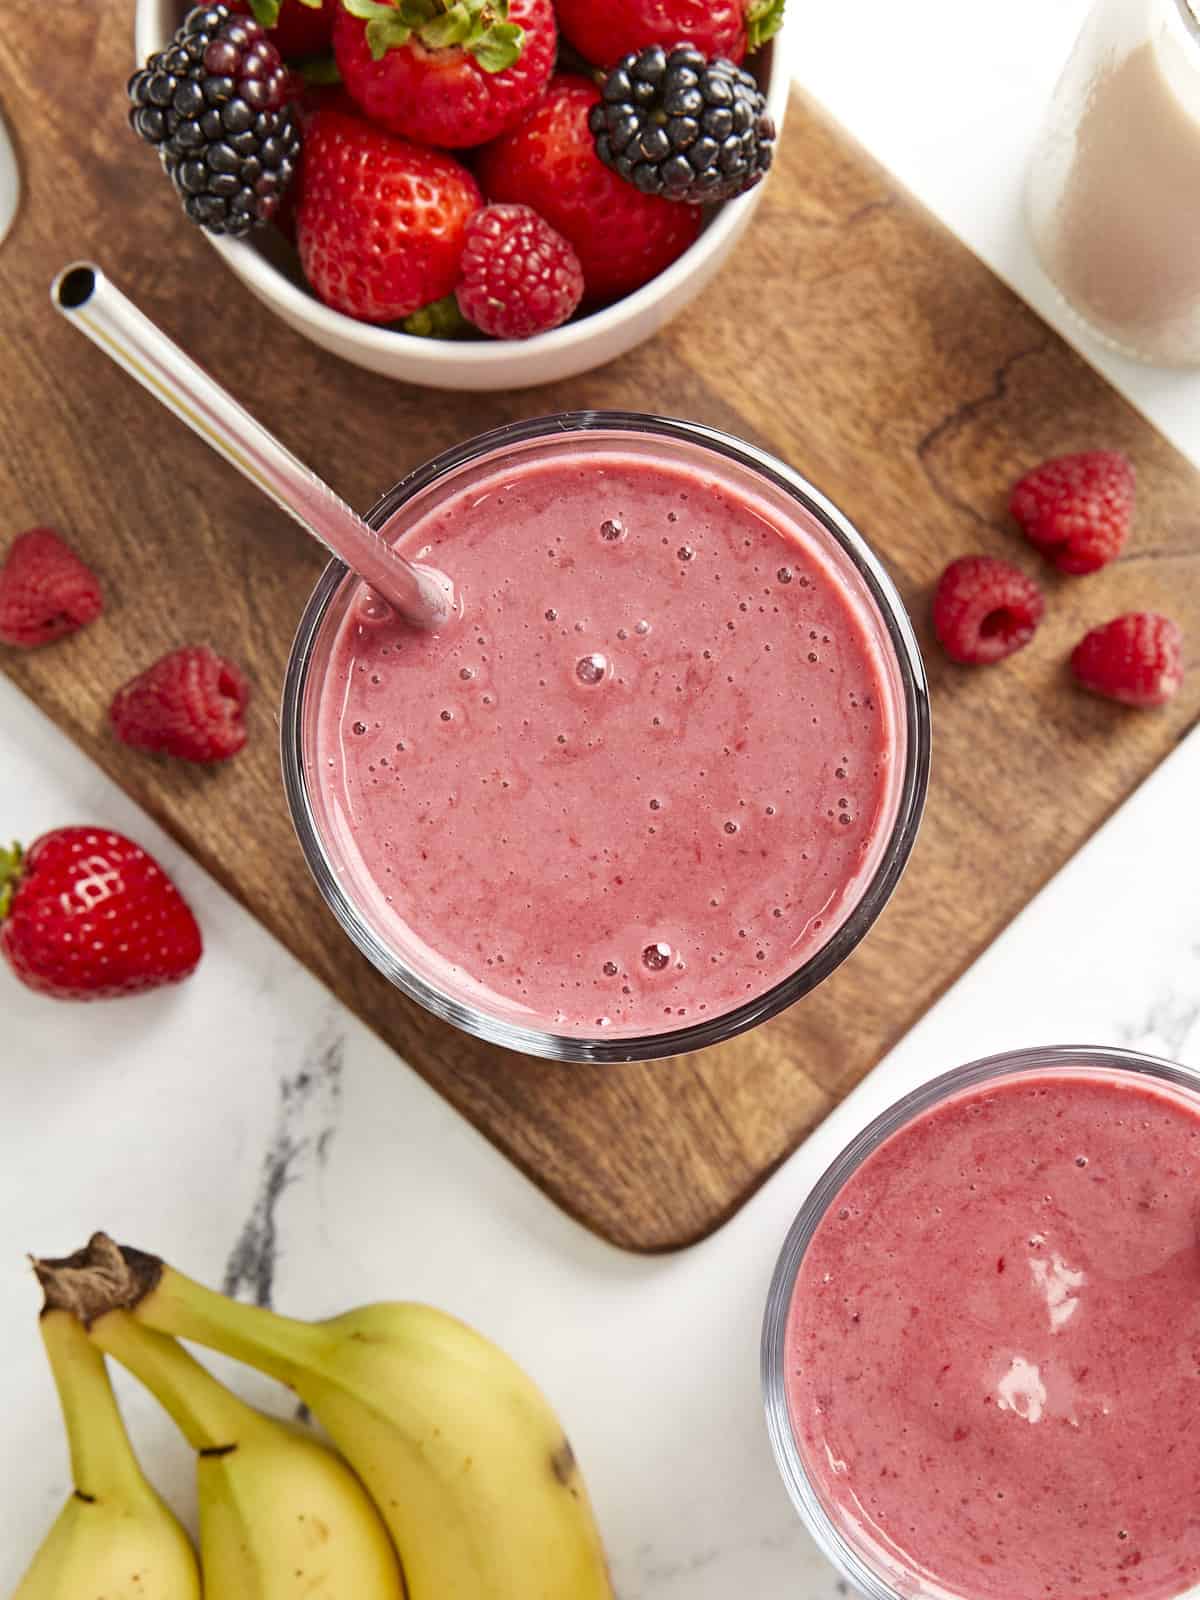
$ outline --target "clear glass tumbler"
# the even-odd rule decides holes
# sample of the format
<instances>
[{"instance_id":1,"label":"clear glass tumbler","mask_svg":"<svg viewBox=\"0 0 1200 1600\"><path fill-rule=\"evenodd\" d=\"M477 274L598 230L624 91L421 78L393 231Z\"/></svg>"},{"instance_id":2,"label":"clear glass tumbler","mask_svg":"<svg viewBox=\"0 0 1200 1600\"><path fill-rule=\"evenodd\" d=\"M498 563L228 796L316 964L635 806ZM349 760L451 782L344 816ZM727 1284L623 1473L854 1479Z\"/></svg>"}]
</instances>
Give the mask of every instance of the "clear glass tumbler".
<instances>
[{"instance_id":1,"label":"clear glass tumbler","mask_svg":"<svg viewBox=\"0 0 1200 1600\"><path fill-rule=\"evenodd\" d=\"M367 519L397 540L451 500L506 473L559 456L572 465L638 456L743 488L780 526L802 529L837 584L843 585L873 637L893 736L882 822L869 855L842 899L829 913L818 942L806 947L785 979L725 1011L650 1033L557 1028L478 982L460 981L430 953L430 943L398 926L356 852L353 824L322 790L319 713L339 632L362 590L358 581L337 561L326 568L301 621L288 666L282 708L282 758L287 799L304 854L323 896L353 943L405 994L462 1030L530 1055L584 1061L642 1060L687 1052L728 1038L780 1012L828 975L860 941L889 898L909 857L923 808L930 761L930 723L925 678L918 645L896 589L861 535L825 497L782 462L725 434L691 423L616 412L567 413L510 425L461 444L421 467L383 496ZM463 903L475 909L477 885L462 884Z\"/></svg>"},{"instance_id":2,"label":"clear glass tumbler","mask_svg":"<svg viewBox=\"0 0 1200 1600\"><path fill-rule=\"evenodd\" d=\"M903 1097L865 1127L834 1160L811 1191L788 1232L770 1284L763 1326L760 1360L768 1432L776 1462L794 1506L817 1545L854 1589L869 1600L987 1600L1004 1591L998 1577L990 1587L967 1593L940 1583L935 1574L917 1567L914 1555L890 1541L865 1514L853 1515L826 1496L821 1476L828 1477L827 1464L807 1462L798 1440L788 1400L789 1333L795 1288L807 1250L825 1220L834 1214L845 1186L881 1146L941 1103L982 1086L1032 1076L1060 1074L1088 1080L1150 1080L1166 1095L1183 1099L1194 1112L1200 1113L1200 1072L1136 1052L1106 1047L1058 1046L1014 1051L982 1059L942 1074ZM963 1323L970 1327L970 1285L965 1285L963 1299ZM1194 1600L1200 1589L1186 1586L1176 1591L1176 1600ZM1066 1592L1048 1584L1047 1591Z\"/></svg>"},{"instance_id":3,"label":"clear glass tumbler","mask_svg":"<svg viewBox=\"0 0 1200 1600\"><path fill-rule=\"evenodd\" d=\"M1199 0L1097 0L1058 84L1028 177L1027 206L1033 244L1044 269L1068 305L1103 342L1129 356L1155 365L1200 365L1200 46Z\"/></svg>"}]
</instances>

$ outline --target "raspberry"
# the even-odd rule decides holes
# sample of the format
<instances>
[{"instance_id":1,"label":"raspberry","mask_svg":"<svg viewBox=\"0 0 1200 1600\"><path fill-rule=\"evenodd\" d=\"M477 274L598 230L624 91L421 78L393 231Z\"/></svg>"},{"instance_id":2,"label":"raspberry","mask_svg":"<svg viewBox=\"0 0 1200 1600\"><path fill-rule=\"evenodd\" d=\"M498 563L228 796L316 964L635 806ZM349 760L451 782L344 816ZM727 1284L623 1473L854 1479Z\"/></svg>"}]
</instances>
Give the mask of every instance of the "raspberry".
<instances>
[{"instance_id":1,"label":"raspberry","mask_svg":"<svg viewBox=\"0 0 1200 1600\"><path fill-rule=\"evenodd\" d=\"M1049 459L1022 478L1011 490L1010 511L1032 543L1039 547L1060 571L1074 575L1091 572L1107 564L1120 552L1127 538L1134 508L1135 474L1132 464L1119 452L1095 451Z\"/></svg>"},{"instance_id":2,"label":"raspberry","mask_svg":"<svg viewBox=\"0 0 1200 1600\"><path fill-rule=\"evenodd\" d=\"M466 318L484 332L498 338L522 339L558 326L572 314L583 296L584 282L579 259L571 245L529 206L496 204L480 209L467 225L461 280L457 290L458 307Z\"/></svg>"},{"instance_id":3,"label":"raspberry","mask_svg":"<svg viewBox=\"0 0 1200 1600\"><path fill-rule=\"evenodd\" d=\"M4 567L0 571L0 643L31 649L58 640L94 620L104 608L98 579L52 528L38 527L21 534L11 545Z\"/></svg>"},{"instance_id":4,"label":"raspberry","mask_svg":"<svg viewBox=\"0 0 1200 1600\"><path fill-rule=\"evenodd\" d=\"M1131 706L1145 707L1161 705L1172 697L1182 683L1181 631L1173 621L1156 613L1128 613L1090 631L1076 646L1070 659L1075 677L1087 690Z\"/></svg>"},{"instance_id":5,"label":"raspberry","mask_svg":"<svg viewBox=\"0 0 1200 1600\"><path fill-rule=\"evenodd\" d=\"M118 691L110 706L110 718L116 737L129 746L203 763L228 759L242 749L247 739L242 716L249 698L249 688L238 667L205 646L187 646L168 653Z\"/></svg>"},{"instance_id":6,"label":"raspberry","mask_svg":"<svg viewBox=\"0 0 1200 1600\"><path fill-rule=\"evenodd\" d=\"M1044 612L1044 599L1035 581L1006 562L987 556L968 556L950 563L940 578L933 598L933 625L937 638L950 658L964 664L992 664L1020 649L1031 641Z\"/></svg>"}]
</instances>

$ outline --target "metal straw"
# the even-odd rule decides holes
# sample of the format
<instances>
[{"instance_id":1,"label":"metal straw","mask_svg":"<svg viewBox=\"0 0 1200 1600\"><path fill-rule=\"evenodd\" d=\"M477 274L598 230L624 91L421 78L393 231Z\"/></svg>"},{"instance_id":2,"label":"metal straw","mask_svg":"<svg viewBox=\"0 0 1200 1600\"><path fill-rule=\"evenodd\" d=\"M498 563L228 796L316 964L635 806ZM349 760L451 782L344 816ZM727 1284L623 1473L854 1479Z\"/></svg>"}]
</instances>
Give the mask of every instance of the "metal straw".
<instances>
[{"instance_id":1,"label":"metal straw","mask_svg":"<svg viewBox=\"0 0 1200 1600\"><path fill-rule=\"evenodd\" d=\"M170 410L362 578L411 623L428 629L445 623L454 608L450 580L434 569L408 562L156 326L93 263L79 262L66 267L55 279L50 294L56 308Z\"/></svg>"}]
</instances>

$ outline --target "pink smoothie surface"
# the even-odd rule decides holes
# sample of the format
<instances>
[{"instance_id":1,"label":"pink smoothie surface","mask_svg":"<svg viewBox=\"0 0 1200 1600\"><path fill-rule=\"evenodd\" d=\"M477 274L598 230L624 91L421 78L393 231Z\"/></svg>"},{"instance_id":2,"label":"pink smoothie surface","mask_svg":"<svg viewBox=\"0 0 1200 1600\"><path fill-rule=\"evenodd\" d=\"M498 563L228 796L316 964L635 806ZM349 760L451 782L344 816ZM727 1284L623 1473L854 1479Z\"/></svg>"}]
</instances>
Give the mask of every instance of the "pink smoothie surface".
<instances>
[{"instance_id":1,"label":"pink smoothie surface","mask_svg":"<svg viewBox=\"0 0 1200 1600\"><path fill-rule=\"evenodd\" d=\"M1167 1600L1200 1580L1200 1099L1132 1075L1070 1073L1012 1077L953 1096L892 1136L855 1173L834 1200L806 1251L793 1295L786 1339L788 1401L797 1447L828 1511L886 1567L924 1581L920 1592L992 1600Z\"/></svg>"},{"instance_id":2,"label":"pink smoothie surface","mask_svg":"<svg viewBox=\"0 0 1200 1600\"><path fill-rule=\"evenodd\" d=\"M722 471L614 449L554 455L498 469L429 509L397 544L452 577L464 615L435 634L365 620L357 603L343 621L321 689L313 773L332 846L384 940L442 990L529 1026L578 1035L657 1033L714 1018L768 990L810 958L848 916L877 867L897 810L900 721L892 651L865 591L835 565L828 538L798 505L790 518Z\"/></svg>"}]
</instances>

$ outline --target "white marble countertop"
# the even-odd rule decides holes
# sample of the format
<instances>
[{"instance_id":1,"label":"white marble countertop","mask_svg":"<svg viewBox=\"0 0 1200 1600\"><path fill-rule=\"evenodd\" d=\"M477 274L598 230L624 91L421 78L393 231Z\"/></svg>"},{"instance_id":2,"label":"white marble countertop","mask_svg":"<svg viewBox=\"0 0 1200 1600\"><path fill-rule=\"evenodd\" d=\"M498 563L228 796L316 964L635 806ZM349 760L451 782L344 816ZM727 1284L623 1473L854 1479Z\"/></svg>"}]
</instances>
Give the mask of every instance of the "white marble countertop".
<instances>
[{"instance_id":1,"label":"white marble countertop","mask_svg":"<svg viewBox=\"0 0 1200 1600\"><path fill-rule=\"evenodd\" d=\"M105 1007L52 1006L0 973L0 1057L9 1091L0 1137L0 1408L7 1421L0 1517L0 1593L10 1589L66 1489L65 1457L34 1325L37 1298L22 1257L76 1247L95 1226L166 1254L195 1275L300 1315L319 1315L374 1298L427 1298L471 1320L527 1364L563 1413L595 1494L621 1600L724 1600L731 1591L763 1600L833 1596L836 1581L795 1520L770 1458L758 1396L758 1327L768 1279L786 1227L813 1179L852 1131L917 1080L994 1049L1045 1042L1126 1043L1200 1065L1200 899L1195 892L1195 795L1200 785L1200 734L1191 737L858 1090L714 1239L674 1258L635 1259L606 1247L565 1218L308 975L5 682L0 681L2 832L29 838L50 824L96 818L130 832L158 854L197 908L209 949L198 975L179 989ZM951 0L813 7L794 0L797 75L942 217L1045 311L1047 300L1013 219L1024 152L1085 0L1013 0L998 13ZM1200 380L1146 373L1087 353L1200 464ZM133 1386L120 1385L146 1463L183 1507L191 1464L168 1424ZM243 1392L280 1407L286 1400L249 1375Z\"/></svg>"}]
</instances>

